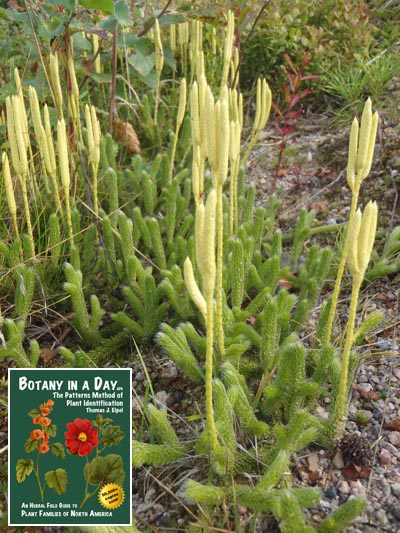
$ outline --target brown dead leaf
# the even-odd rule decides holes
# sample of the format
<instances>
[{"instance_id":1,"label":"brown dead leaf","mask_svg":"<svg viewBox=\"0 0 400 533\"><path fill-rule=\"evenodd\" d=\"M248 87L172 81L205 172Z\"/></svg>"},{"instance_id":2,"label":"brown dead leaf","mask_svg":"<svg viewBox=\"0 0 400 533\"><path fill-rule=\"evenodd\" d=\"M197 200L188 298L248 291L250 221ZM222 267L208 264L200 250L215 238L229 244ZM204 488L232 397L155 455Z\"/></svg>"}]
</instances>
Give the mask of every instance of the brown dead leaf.
<instances>
[{"instance_id":1,"label":"brown dead leaf","mask_svg":"<svg viewBox=\"0 0 400 533\"><path fill-rule=\"evenodd\" d=\"M289 290L293 288L293 283L285 279L280 279L277 283L277 287L281 287L280 288Z\"/></svg>"},{"instance_id":2,"label":"brown dead leaf","mask_svg":"<svg viewBox=\"0 0 400 533\"><path fill-rule=\"evenodd\" d=\"M316 214L325 212L327 210L328 206L328 201L326 200L322 200L320 201L312 202L310 205L310 206L316 213Z\"/></svg>"},{"instance_id":3,"label":"brown dead leaf","mask_svg":"<svg viewBox=\"0 0 400 533\"><path fill-rule=\"evenodd\" d=\"M335 172L330 169L329 169L322 167L317 167L315 170L315 176L318 178L327 180L335 177Z\"/></svg>"},{"instance_id":4,"label":"brown dead leaf","mask_svg":"<svg viewBox=\"0 0 400 533\"><path fill-rule=\"evenodd\" d=\"M347 464L341 471L341 472L345 478L345 479L354 481L360 478L364 478L369 477L369 476L371 472L371 467L367 467L363 466L362 467L354 465L355 464Z\"/></svg>"},{"instance_id":5,"label":"brown dead leaf","mask_svg":"<svg viewBox=\"0 0 400 533\"><path fill-rule=\"evenodd\" d=\"M384 428L393 431L400 431L400 418L396 418L386 423L385 424Z\"/></svg>"},{"instance_id":6,"label":"brown dead leaf","mask_svg":"<svg viewBox=\"0 0 400 533\"><path fill-rule=\"evenodd\" d=\"M122 142L128 154L140 153L141 149L139 140L135 131L133 127L129 122L125 122L116 118L113 122L113 132L114 138L118 141Z\"/></svg>"},{"instance_id":7,"label":"brown dead leaf","mask_svg":"<svg viewBox=\"0 0 400 533\"><path fill-rule=\"evenodd\" d=\"M320 478L320 472L318 471L312 471L310 470L308 474L309 481L313 484L315 484Z\"/></svg>"},{"instance_id":8,"label":"brown dead leaf","mask_svg":"<svg viewBox=\"0 0 400 533\"><path fill-rule=\"evenodd\" d=\"M50 362L57 354L57 350L44 347L40 349L40 357L43 362L46 363Z\"/></svg>"},{"instance_id":9,"label":"brown dead leaf","mask_svg":"<svg viewBox=\"0 0 400 533\"><path fill-rule=\"evenodd\" d=\"M366 399L375 400L376 400L380 397L379 396L374 390L368 390L356 384L355 383L354 387L357 392L359 392L360 396Z\"/></svg>"}]
</instances>

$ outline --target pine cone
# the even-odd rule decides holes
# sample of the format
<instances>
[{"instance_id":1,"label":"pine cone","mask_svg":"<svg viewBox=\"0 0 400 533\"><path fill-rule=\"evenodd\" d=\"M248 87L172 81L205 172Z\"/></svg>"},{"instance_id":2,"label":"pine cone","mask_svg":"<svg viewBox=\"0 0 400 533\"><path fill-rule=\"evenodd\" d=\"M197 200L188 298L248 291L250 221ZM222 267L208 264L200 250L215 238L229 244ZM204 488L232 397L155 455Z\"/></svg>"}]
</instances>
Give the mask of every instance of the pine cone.
<instances>
[{"instance_id":1,"label":"pine cone","mask_svg":"<svg viewBox=\"0 0 400 533\"><path fill-rule=\"evenodd\" d=\"M361 467L371 467L373 462L373 455L368 440L364 438L358 433L346 433L340 442L339 448L342 454L345 465L352 464Z\"/></svg>"}]
</instances>

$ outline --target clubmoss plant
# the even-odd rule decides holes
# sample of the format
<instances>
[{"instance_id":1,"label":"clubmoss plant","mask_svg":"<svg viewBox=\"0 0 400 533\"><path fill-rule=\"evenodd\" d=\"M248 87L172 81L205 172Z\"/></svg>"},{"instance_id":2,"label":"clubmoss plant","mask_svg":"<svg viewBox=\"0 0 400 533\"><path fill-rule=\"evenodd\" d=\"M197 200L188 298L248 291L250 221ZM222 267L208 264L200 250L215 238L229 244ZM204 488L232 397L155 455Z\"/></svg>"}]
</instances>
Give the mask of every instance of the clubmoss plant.
<instances>
[{"instance_id":1,"label":"clubmoss plant","mask_svg":"<svg viewBox=\"0 0 400 533\"><path fill-rule=\"evenodd\" d=\"M96 115L105 112L95 93L88 100L87 84L95 88L97 76L81 77L82 69L72 73L71 48L67 68L69 96L60 85L56 55L50 55L50 74L54 105L42 108L35 90L29 89L31 112L20 131L14 125L9 134L11 168L7 169L7 154L2 157L5 190L8 194L0 244L1 296L7 318L0 317L0 358L9 357L19 366L36 366L40 347L34 342L26 349L25 331L39 286L50 309L65 314L65 295L74 314L72 322L86 350L61 347L59 353L65 364L74 367L100 366L105 361L116 363L138 356L151 384L140 347L150 348L155 338L160 348L196 388L204 387L204 410L187 417L196 441L181 442L170 411L148 404L145 397L142 416L150 431L138 435L133 444L133 465L179 463L179 468L195 458L198 480L187 483L186 496L200 505L224 506L229 529L239 529L238 504L275 517L283 531L340 531L363 506L355 498L320 524L311 524L301 507L315 507L320 496L317 489L295 488L292 456L313 442L336 440L346 417L347 395L357 360L353 347L381 317L372 313L354 330L355 303L373 242L368 239L376 223L376 206L369 203L362 214L355 209L348 238L358 246L345 251L354 283L343 355L326 338L330 307L327 301L316 318L329 268L331 250L318 247L312 240L317 231L313 212L302 211L291 235L282 235L276 220L281 203L273 196L268 206L255 208L256 188L245 183L244 156L239 146L243 127L243 100L237 88L237 49L233 50L233 17L230 13L227 26L219 29L195 19L171 33L171 49L178 53L173 81L161 80L165 69L156 56L157 94L142 97L143 131L151 131L159 153L153 158L146 152L126 157L109 135L101 136ZM14 174L20 176L25 153L28 165L26 185L31 217L35 209L33 232L37 261L22 262L32 256L22 195L9 188ZM358 194L357 181L364 173L365 136L353 127L348 185ZM269 114L271 93L265 80L258 80L256 114L248 151L257 139ZM318 400L330 393L333 409L328 423L323 423L312 414ZM23 119L19 86L17 100L9 99L10 116ZM394 234L387 251L395 259L399 237ZM190 81L190 115L186 116L186 80ZM26 132L35 133L32 158L26 139ZM130 111L121 100L120 114L128 122ZM163 47L156 29L154 34L159 51ZM81 116L86 124L82 137L79 132ZM363 122L374 124L367 109ZM182 79L178 98L176 75ZM170 110L178 106L176 122ZM81 90L79 103L74 79ZM237 524L230 524L230 509ZM62 116L67 99L69 112ZM35 173L37 185L30 178Z\"/></svg>"},{"instance_id":2,"label":"clubmoss plant","mask_svg":"<svg viewBox=\"0 0 400 533\"><path fill-rule=\"evenodd\" d=\"M182 78L180 83L179 90L179 100L177 117L176 122L175 132L173 140L172 152L170 156L169 175L169 181L171 184L173 174L175 157L177 143L180 129L184 118L186 106L186 94L187 90L186 87L186 79Z\"/></svg>"},{"instance_id":3,"label":"clubmoss plant","mask_svg":"<svg viewBox=\"0 0 400 533\"><path fill-rule=\"evenodd\" d=\"M272 93L265 79L258 78L257 82L256 103L256 112L249 144L242 160L243 165L246 162L254 146L258 139L261 132L264 128L268 119L270 112L272 100Z\"/></svg>"},{"instance_id":4,"label":"clubmoss plant","mask_svg":"<svg viewBox=\"0 0 400 533\"><path fill-rule=\"evenodd\" d=\"M352 199L349 216L348 227L352 227L355 214L357 209L359 193L362 182L368 175L370 171L372 163L378 122L378 113L376 112L372 115L372 106L371 101L369 97L365 104L361 120L361 124L360 129L357 118L354 118L352 125L350 134L347 173L347 181L352 193ZM339 294L349 248L347 242L349 238L349 234L347 231L346 242L342 254L337 273L331 304L328 322L325 334L325 344L330 342Z\"/></svg>"},{"instance_id":5,"label":"clubmoss plant","mask_svg":"<svg viewBox=\"0 0 400 533\"><path fill-rule=\"evenodd\" d=\"M159 22L158 18L156 18L154 28L155 59L156 81L156 88L154 114L154 123L157 128L158 122L158 113L160 94L160 85L161 73L163 68L164 60L164 53L161 38Z\"/></svg>"},{"instance_id":6,"label":"clubmoss plant","mask_svg":"<svg viewBox=\"0 0 400 533\"><path fill-rule=\"evenodd\" d=\"M26 221L29 238L30 248L29 257L35 257L35 246L32 225L28 195L28 183L29 171L27 155L27 147L25 143L23 132L23 122L21 108L21 100L16 96L6 98L7 120L7 130L10 147L12 164L18 176L22 191L24 207L24 213Z\"/></svg>"},{"instance_id":7,"label":"clubmoss plant","mask_svg":"<svg viewBox=\"0 0 400 533\"><path fill-rule=\"evenodd\" d=\"M55 160L53 160L54 154L51 137L51 150L49 147L45 129L42 123L39 103L36 91L32 86L29 86L29 98L35 135L43 164L43 177L45 181L47 192L51 193L55 200L57 209L59 213L62 213L61 203L59 193L56 173ZM50 189L47 178L47 174L49 174L52 184L52 188Z\"/></svg>"},{"instance_id":8,"label":"clubmoss plant","mask_svg":"<svg viewBox=\"0 0 400 533\"><path fill-rule=\"evenodd\" d=\"M211 169L213 186L216 192L216 201L217 217L216 221L217 233L217 268L216 291L216 312L218 343L221 358L225 358L224 336L222 320L222 282L223 260L224 220L223 219L223 186L227 178L228 171L229 151L229 137L230 133L229 120L229 113L228 90L226 86L221 93L221 97L214 105L214 100L210 87L206 88L206 98L205 111L207 119L207 133L206 137L207 155Z\"/></svg>"},{"instance_id":9,"label":"clubmoss plant","mask_svg":"<svg viewBox=\"0 0 400 533\"><path fill-rule=\"evenodd\" d=\"M327 427L329 439L336 441L342 437L344 431L347 418L347 397L349 386L349 365L351 348L354 341L354 328L359 292L369 261L375 237L378 210L376 203L370 201L365 208L363 214L358 208L349 226L346 244L347 248L347 265L352 274L352 288L348 320L346 328L346 335L341 364L342 364L338 393L334 401L334 405L332 411Z\"/></svg>"},{"instance_id":10,"label":"clubmoss plant","mask_svg":"<svg viewBox=\"0 0 400 533\"><path fill-rule=\"evenodd\" d=\"M206 322L206 337L207 341L206 352L206 373L205 378L207 427L212 452L216 452L219 447L214 417L212 384L213 374L214 330L214 294L216 278L215 249L216 215L217 194L214 188L209 194L206 205L200 204L196 210L196 262L201 275L204 297L200 290L194 277L192 264L190 259L186 258L184 270L186 286L191 297L201 311Z\"/></svg>"},{"instance_id":11,"label":"clubmoss plant","mask_svg":"<svg viewBox=\"0 0 400 533\"><path fill-rule=\"evenodd\" d=\"M94 214L98 215L99 208L98 195L98 173L100 158L100 141L101 135L100 124L97 118L95 107L86 105L85 108L85 115L87 132L89 161L91 165L92 171L93 206Z\"/></svg>"},{"instance_id":12,"label":"clubmoss plant","mask_svg":"<svg viewBox=\"0 0 400 533\"><path fill-rule=\"evenodd\" d=\"M80 97L79 88L76 76L73 47L72 46L72 41L69 41L67 64L67 71L70 84L70 89L68 93L68 113L72 120L74 127L73 137L75 142L75 136L80 144L82 144L82 134L79 103Z\"/></svg>"},{"instance_id":13,"label":"clubmoss plant","mask_svg":"<svg viewBox=\"0 0 400 533\"><path fill-rule=\"evenodd\" d=\"M53 97L54 104L57 111L58 118L61 119L63 115L63 98L61 85L59 75L59 69L58 56L57 52L50 54L49 59L49 74L50 86Z\"/></svg>"},{"instance_id":14,"label":"clubmoss plant","mask_svg":"<svg viewBox=\"0 0 400 533\"><path fill-rule=\"evenodd\" d=\"M233 11L228 11L227 18L228 18L227 22L225 35L224 42L224 46L223 61L221 78L220 87L221 94L228 82L229 71L231 63L233 46L234 36L234 30L235 26L234 19L234 15Z\"/></svg>"},{"instance_id":15,"label":"clubmoss plant","mask_svg":"<svg viewBox=\"0 0 400 533\"><path fill-rule=\"evenodd\" d=\"M3 177L5 185L6 195L8 208L12 218L13 224L13 229L17 240L19 240L19 232L17 220L17 209L14 192L11 176L9 163L7 155L4 151L2 154L2 161ZM21 251L21 259L22 257L22 249Z\"/></svg>"},{"instance_id":16,"label":"clubmoss plant","mask_svg":"<svg viewBox=\"0 0 400 533\"><path fill-rule=\"evenodd\" d=\"M63 119L57 121L57 142L58 160L62 185L64 194L65 208L67 223L70 245L72 248L74 245L74 234L72 222L70 195L70 187L71 183L69 166L68 145L66 130L65 120Z\"/></svg>"}]
</instances>

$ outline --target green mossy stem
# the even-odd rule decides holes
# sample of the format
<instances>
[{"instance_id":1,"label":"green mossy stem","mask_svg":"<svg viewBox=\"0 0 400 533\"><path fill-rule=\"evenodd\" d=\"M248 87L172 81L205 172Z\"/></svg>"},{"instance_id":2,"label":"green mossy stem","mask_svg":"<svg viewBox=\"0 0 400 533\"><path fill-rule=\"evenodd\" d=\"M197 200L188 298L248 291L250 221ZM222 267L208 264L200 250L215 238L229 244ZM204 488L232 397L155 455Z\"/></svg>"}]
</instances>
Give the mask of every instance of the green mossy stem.
<instances>
[{"instance_id":1,"label":"green mossy stem","mask_svg":"<svg viewBox=\"0 0 400 533\"><path fill-rule=\"evenodd\" d=\"M324 338L322 345L324 346L330 343L335 314L341 287L341 283L345 268L347 257L347 244L346 246L348 232L346 229L345 243L338 269L334 290L332 296L331 305ZM357 179L354 185L348 224L347 228L351 227L356 212L359 194L362 179Z\"/></svg>"},{"instance_id":2,"label":"green mossy stem","mask_svg":"<svg viewBox=\"0 0 400 533\"><path fill-rule=\"evenodd\" d=\"M222 184L218 183L216 187L217 199L217 255L216 278L216 322L218 341L219 354L221 359L224 360L225 356L224 331L223 326L223 263L223 234L224 230L223 223L223 199Z\"/></svg>"},{"instance_id":3,"label":"green mossy stem","mask_svg":"<svg viewBox=\"0 0 400 533\"><path fill-rule=\"evenodd\" d=\"M210 293L206 295L207 309L206 334L206 375L205 384L206 408L207 428L209 432L211 447L212 451L216 451L218 447L218 443L217 434L214 416L212 384L213 374L213 352L214 330L214 304L212 290Z\"/></svg>"},{"instance_id":4,"label":"green mossy stem","mask_svg":"<svg viewBox=\"0 0 400 533\"><path fill-rule=\"evenodd\" d=\"M31 219L29 207L29 203L27 189L27 176L23 174L19 176L22 192L24 208L25 215L30 244L31 250L31 258L35 258L35 247Z\"/></svg>"},{"instance_id":5,"label":"green mossy stem","mask_svg":"<svg viewBox=\"0 0 400 533\"><path fill-rule=\"evenodd\" d=\"M347 404L348 382L348 375L350 355L354 339L354 329L359 292L363 279L363 274L355 274L353 278L351 298L346 333L345 343L343 351L339 387L336 401L328 425L328 436L333 442L337 441L342 437L347 419Z\"/></svg>"}]
</instances>

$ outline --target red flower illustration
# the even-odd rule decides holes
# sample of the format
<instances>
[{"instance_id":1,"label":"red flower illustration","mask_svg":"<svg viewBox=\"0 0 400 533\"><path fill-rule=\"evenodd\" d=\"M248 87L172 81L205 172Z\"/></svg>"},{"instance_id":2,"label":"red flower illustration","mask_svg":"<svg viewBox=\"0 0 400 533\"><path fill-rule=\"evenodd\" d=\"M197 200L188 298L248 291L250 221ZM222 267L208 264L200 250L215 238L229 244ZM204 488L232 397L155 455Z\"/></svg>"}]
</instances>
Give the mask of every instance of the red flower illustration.
<instances>
[{"instance_id":1,"label":"red flower illustration","mask_svg":"<svg viewBox=\"0 0 400 533\"><path fill-rule=\"evenodd\" d=\"M51 411L51 409L45 404L41 404L39 407L40 410L42 415L48 415Z\"/></svg>"},{"instance_id":2,"label":"red flower illustration","mask_svg":"<svg viewBox=\"0 0 400 533\"><path fill-rule=\"evenodd\" d=\"M39 444L38 449L39 453L40 453L44 454L48 452L50 448L49 445L48 440L44 440Z\"/></svg>"},{"instance_id":3,"label":"red flower illustration","mask_svg":"<svg viewBox=\"0 0 400 533\"><path fill-rule=\"evenodd\" d=\"M38 429L33 429L30 435L30 438L33 440L39 440L43 438L44 438L44 433L43 431Z\"/></svg>"},{"instance_id":4,"label":"red flower illustration","mask_svg":"<svg viewBox=\"0 0 400 533\"><path fill-rule=\"evenodd\" d=\"M47 417L43 417L39 415L39 416L34 419L33 422L34 424L38 424L42 426L43 427L49 426L51 424L51 420Z\"/></svg>"},{"instance_id":5,"label":"red flower illustration","mask_svg":"<svg viewBox=\"0 0 400 533\"><path fill-rule=\"evenodd\" d=\"M68 431L64 433L66 440L65 444L72 454L77 454L80 456L84 456L89 455L94 447L98 445L98 430L93 428L89 420L77 418L72 422L67 423Z\"/></svg>"}]
</instances>

